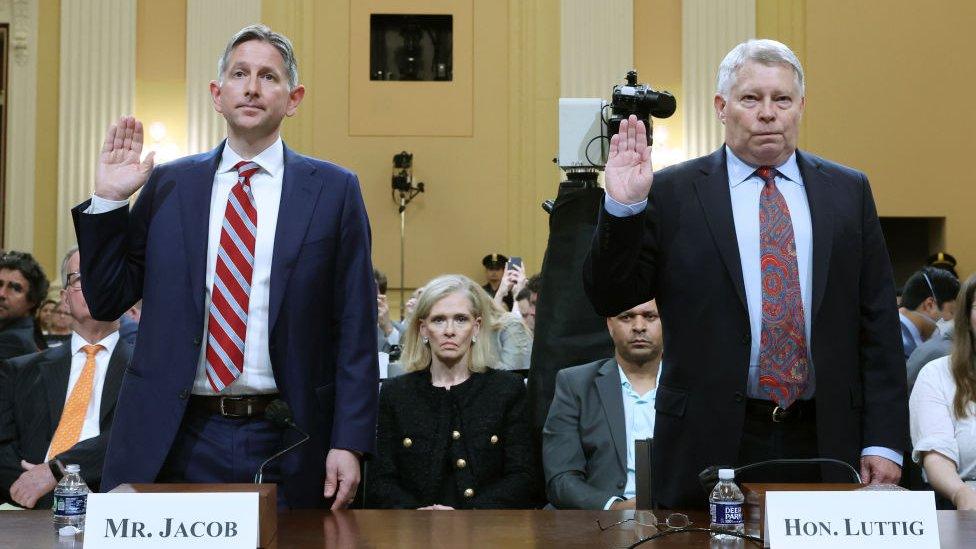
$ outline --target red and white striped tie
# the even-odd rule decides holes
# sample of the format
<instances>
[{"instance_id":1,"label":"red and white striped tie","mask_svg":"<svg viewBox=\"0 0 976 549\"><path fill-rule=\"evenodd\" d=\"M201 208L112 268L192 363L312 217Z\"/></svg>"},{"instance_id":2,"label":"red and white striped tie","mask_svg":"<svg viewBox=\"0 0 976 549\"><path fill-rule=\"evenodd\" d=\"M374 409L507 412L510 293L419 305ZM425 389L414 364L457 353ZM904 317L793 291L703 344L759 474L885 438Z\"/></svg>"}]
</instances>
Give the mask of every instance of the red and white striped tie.
<instances>
[{"instance_id":1,"label":"red and white striped tie","mask_svg":"<svg viewBox=\"0 0 976 549\"><path fill-rule=\"evenodd\" d=\"M257 163L242 161L235 165L238 175L238 181L233 187L228 198L220 236L209 314L206 357L208 379L214 391L219 392L229 385L243 373L247 320L255 250L257 214L249 178L261 168Z\"/></svg>"}]
</instances>

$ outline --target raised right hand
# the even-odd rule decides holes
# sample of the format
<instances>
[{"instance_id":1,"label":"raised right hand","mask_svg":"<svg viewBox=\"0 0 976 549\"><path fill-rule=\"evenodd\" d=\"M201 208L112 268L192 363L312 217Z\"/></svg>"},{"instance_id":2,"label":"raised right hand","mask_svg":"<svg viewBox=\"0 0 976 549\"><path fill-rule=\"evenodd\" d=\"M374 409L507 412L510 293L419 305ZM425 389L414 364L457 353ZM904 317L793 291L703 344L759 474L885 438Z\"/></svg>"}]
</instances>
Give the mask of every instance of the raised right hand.
<instances>
[{"instance_id":1,"label":"raised right hand","mask_svg":"<svg viewBox=\"0 0 976 549\"><path fill-rule=\"evenodd\" d=\"M618 133L611 138L609 154L605 169L605 182L606 192L615 200L623 204L632 204L640 202L648 197L653 177L651 158L651 148L648 146L644 123L632 115L628 119L621 121Z\"/></svg>"},{"instance_id":2,"label":"raised right hand","mask_svg":"<svg viewBox=\"0 0 976 549\"><path fill-rule=\"evenodd\" d=\"M126 200L146 183L154 164L154 152L150 152L140 163L140 157L143 146L143 124L131 116L124 116L109 128L100 155L95 178L95 194L101 198L112 200Z\"/></svg>"}]
</instances>

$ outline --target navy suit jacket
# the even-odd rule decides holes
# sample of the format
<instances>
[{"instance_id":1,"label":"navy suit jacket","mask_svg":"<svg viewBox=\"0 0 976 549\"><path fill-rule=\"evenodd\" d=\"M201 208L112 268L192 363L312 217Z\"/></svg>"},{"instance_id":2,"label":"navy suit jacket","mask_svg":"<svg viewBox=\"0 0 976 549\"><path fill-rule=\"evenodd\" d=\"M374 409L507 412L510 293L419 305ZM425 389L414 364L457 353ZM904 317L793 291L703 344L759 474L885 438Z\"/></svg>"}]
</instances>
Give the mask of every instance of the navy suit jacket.
<instances>
[{"instance_id":1,"label":"navy suit jacket","mask_svg":"<svg viewBox=\"0 0 976 549\"><path fill-rule=\"evenodd\" d=\"M751 331L731 202L724 147L711 154L656 172L647 209L643 214L619 219L602 210L583 274L586 290L599 315L612 316L655 297L661 316L667 366L662 372L655 399L654 496L662 506L674 509L702 508L707 500L696 475L710 465L736 463L745 420L746 392L751 344ZM906 379L891 266L868 180L862 173L801 151L796 151L812 218L812 326L810 344L815 380L817 439L820 456L843 460L857 467L861 449L869 446L909 449ZM822 468L824 481L841 482L849 478L843 468Z\"/></svg>"},{"instance_id":2,"label":"navy suit jacket","mask_svg":"<svg viewBox=\"0 0 976 549\"><path fill-rule=\"evenodd\" d=\"M297 154L284 148L284 175L271 270L269 314L269 350L277 388L294 413L295 423L312 436L310 441L282 458L282 487L291 506L308 507L323 505L324 458L331 447L373 453L378 389L375 289L370 254L370 230L357 178L352 172L333 164ZM179 429L196 374L204 330L208 229L213 181L224 144L213 150L156 167L131 211L127 207L96 215L82 213L90 202L85 202L72 210L80 250L82 289L95 319L117 319L141 297L143 305L138 342L123 381L116 418L107 453L102 487L107 490L125 482L154 482ZM288 431L284 443L297 441L299 434Z\"/></svg>"}]
</instances>

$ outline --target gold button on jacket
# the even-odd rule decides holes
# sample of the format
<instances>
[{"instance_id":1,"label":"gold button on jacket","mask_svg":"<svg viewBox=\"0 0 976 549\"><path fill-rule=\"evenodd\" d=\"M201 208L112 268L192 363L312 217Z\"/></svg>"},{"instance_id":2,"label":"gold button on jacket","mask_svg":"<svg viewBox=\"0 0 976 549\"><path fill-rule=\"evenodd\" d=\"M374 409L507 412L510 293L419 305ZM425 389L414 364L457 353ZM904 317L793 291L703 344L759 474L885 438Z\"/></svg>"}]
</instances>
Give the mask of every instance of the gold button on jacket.
<instances>
[{"instance_id":1,"label":"gold button on jacket","mask_svg":"<svg viewBox=\"0 0 976 549\"><path fill-rule=\"evenodd\" d=\"M499 439L500 438L496 435L492 435L490 438L490 441L493 445L498 443Z\"/></svg>"},{"instance_id":2,"label":"gold button on jacket","mask_svg":"<svg viewBox=\"0 0 976 549\"><path fill-rule=\"evenodd\" d=\"M409 438L404 438L402 442L403 447L408 448L412 447L413 441Z\"/></svg>"},{"instance_id":3,"label":"gold button on jacket","mask_svg":"<svg viewBox=\"0 0 976 549\"><path fill-rule=\"evenodd\" d=\"M463 493L466 498L470 498L474 496L474 491L472 488L468 488Z\"/></svg>"},{"instance_id":4,"label":"gold button on jacket","mask_svg":"<svg viewBox=\"0 0 976 549\"><path fill-rule=\"evenodd\" d=\"M466 465L466 461L463 459L459 459L456 461L456 465L458 469L463 469Z\"/></svg>"},{"instance_id":5,"label":"gold button on jacket","mask_svg":"<svg viewBox=\"0 0 976 549\"><path fill-rule=\"evenodd\" d=\"M458 440L461 436L461 433L458 431L456 430L452 432L452 437L454 440Z\"/></svg>"}]
</instances>

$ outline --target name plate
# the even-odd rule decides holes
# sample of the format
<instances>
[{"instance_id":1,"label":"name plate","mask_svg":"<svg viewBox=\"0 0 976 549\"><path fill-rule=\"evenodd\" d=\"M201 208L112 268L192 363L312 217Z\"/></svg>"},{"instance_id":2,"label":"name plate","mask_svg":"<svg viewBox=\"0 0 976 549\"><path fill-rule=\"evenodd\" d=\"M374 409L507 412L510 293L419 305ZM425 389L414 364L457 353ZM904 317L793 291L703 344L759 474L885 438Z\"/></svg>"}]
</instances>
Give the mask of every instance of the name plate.
<instances>
[{"instance_id":1,"label":"name plate","mask_svg":"<svg viewBox=\"0 0 976 549\"><path fill-rule=\"evenodd\" d=\"M253 549L258 546L258 493L229 493L94 493L89 495L84 540L86 549L132 547L147 548L200 547L214 548Z\"/></svg>"},{"instance_id":2,"label":"name plate","mask_svg":"<svg viewBox=\"0 0 976 549\"><path fill-rule=\"evenodd\" d=\"M939 548L938 526L933 492L860 490L862 491L816 491L804 492L774 491L766 492L766 537L771 547L811 548L834 547L846 547L892 549L904 547L919 548Z\"/></svg>"}]
</instances>

